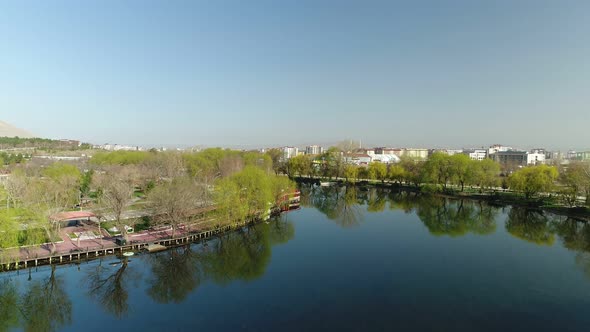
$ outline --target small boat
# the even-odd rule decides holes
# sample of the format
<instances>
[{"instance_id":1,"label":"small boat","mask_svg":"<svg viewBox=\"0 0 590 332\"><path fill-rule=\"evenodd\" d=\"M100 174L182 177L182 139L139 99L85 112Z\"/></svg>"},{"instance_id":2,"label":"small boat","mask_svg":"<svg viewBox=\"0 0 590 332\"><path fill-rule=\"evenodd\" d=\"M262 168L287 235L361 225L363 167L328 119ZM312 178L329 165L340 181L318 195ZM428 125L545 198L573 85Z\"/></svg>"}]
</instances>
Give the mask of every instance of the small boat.
<instances>
[{"instance_id":1,"label":"small boat","mask_svg":"<svg viewBox=\"0 0 590 332\"><path fill-rule=\"evenodd\" d=\"M162 251L168 249L164 246L159 244L151 244L146 247L146 248L147 251L151 252L155 252Z\"/></svg>"},{"instance_id":2,"label":"small boat","mask_svg":"<svg viewBox=\"0 0 590 332\"><path fill-rule=\"evenodd\" d=\"M130 257L134 255L134 252L124 252L122 255L126 257Z\"/></svg>"},{"instance_id":3,"label":"small boat","mask_svg":"<svg viewBox=\"0 0 590 332\"><path fill-rule=\"evenodd\" d=\"M121 262L111 262L113 263L109 263L109 265L115 267L113 266L117 266L121 264Z\"/></svg>"},{"instance_id":4,"label":"small boat","mask_svg":"<svg viewBox=\"0 0 590 332\"><path fill-rule=\"evenodd\" d=\"M331 186L335 183L331 182L320 182L320 186L325 187Z\"/></svg>"}]
</instances>

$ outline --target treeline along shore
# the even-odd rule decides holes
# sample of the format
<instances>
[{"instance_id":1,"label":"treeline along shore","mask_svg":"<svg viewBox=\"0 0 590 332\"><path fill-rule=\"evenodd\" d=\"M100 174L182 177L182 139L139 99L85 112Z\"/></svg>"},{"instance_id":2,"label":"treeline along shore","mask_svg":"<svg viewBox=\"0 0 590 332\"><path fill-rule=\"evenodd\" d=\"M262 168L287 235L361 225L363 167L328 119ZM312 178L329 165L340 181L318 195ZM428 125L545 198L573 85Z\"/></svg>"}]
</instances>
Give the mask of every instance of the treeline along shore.
<instances>
[{"instance_id":1,"label":"treeline along shore","mask_svg":"<svg viewBox=\"0 0 590 332\"><path fill-rule=\"evenodd\" d=\"M273 149L263 152L213 148L200 151L117 151L85 150L79 159L67 160L41 159L32 157L16 160L2 167L0 195L0 258L10 256L8 248L19 248L23 251L46 250L48 254L55 253L58 243L74 243L81 246L88 238L129 240L132 233L168 228L173 238L178 231L189 228L212 229L261 219L288 194L293 192L296 186L294 181L340 182L357 186L367 185L392 187L424 194L463 196L502 203L532 206L587 218L590 214L590 163L572 162L566 165L535 165L508 171L490 159L477 161L461 154L451 156L436 152L426 159L401 158L400 162L389 164L374 162L367 165L353 165L347 157L347 151L333 147L320 154L296 156L287 160L281 150ZM97 225L93 228L72 229L68 219L60 218L64 212L88 211L95 217L87 219Z\"/></svg>"},{"instance_id":2,"label":"treeline along shore","mask_svg":"<svg viewBox=\"0 0 590 332\"><path fill-rule=\"evenodd\" d=\"M307 156L298 156L291 159L283 166L283 171L298 182L322 184L338 183L359 186L368 186L389 187L418 193L479 199L497 203L540 208L585 219L590 219L590 162L573 161L567 164L551 165L534 165L516 168L512 170L507 169L491 159L473 160L466 155L458 154L450 156L444 153L436 152L426 159L408 158L402 157L400 163L390 164L375 162L365 165L347 164L345 154L336 149L330 149L323 154L315 157Z\"/></svg>"},{"instance_id":3,"label":"treeline along shore","mask_svg":"<svg viewBox=\"0 0 590 332\"><path fill-rule=\"evenodd\" d=\"M173 238L181 232L222 229L266 218L272 209L285 202L283 197L295 191L296 184L287 177L275 174L271 157L263 153L226 150L215 148L197 152L120 151L113 152L91 151L93 155L72 162L62 161L36 163L36 159L8 166L9 175L4 177L0 199L0 257L2 261L14 260L12 248L21 248L18 254L37 257L41 251L49 256L69 242L84 249L84 241L113 241L118 238L123 243L129 243L137 233L145 231L153 234L164 228L170 231L166 234ZM92 215L84 223L72 225L70 219L61 217L81 210Z\"/></svg>"}]
</instances>

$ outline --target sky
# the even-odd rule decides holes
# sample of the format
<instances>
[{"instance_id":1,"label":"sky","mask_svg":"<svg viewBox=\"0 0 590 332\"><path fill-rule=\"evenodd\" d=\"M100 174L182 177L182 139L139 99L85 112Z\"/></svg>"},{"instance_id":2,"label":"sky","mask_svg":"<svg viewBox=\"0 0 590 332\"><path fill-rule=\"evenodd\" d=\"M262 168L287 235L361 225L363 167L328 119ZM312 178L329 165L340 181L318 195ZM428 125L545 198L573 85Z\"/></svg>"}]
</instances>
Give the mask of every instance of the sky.
<instances>
[{"instance_id":1,"label":"sky","mask_svg":"<svg viewBox=\"0 0 590 332\"><path fill-rule=\"evenodd\" d=\"M410 1L287 0L259 1L14 1L0 0L0 119L42 137L78 139L98 144L241 146L245 147L320 144L348 139L362 140L363 145L402 147L479 147L497 143L528 148L590 149L590 1L498 0L490 1L456 0Z\"/></svg>"}]
</instances>

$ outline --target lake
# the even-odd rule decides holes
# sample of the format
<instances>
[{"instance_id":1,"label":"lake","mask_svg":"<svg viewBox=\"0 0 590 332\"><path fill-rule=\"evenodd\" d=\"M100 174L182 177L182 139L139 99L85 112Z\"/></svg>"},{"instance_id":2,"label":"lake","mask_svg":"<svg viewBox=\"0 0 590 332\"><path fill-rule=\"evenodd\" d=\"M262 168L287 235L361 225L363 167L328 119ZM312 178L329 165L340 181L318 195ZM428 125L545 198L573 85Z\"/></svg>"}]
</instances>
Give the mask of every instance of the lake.
<instances>
[{"instance_id":1,"label":"lake","mask_svg":"<svg viewBox=\"0 0 590 332\"><path fill-rule=\"evenodd\" d=\"M150 255L137 255L125 260L112 257L67 266L49 267L0 274L0 330L59 331L102 331L106 330L149 331L395 331L587 331L590 327L590 226L569 218L521 208L499 207L476 201L446 199L385 190L303 186L302 191L302 208L274 219L207 242Z\"/></svg>"}]
</instances>

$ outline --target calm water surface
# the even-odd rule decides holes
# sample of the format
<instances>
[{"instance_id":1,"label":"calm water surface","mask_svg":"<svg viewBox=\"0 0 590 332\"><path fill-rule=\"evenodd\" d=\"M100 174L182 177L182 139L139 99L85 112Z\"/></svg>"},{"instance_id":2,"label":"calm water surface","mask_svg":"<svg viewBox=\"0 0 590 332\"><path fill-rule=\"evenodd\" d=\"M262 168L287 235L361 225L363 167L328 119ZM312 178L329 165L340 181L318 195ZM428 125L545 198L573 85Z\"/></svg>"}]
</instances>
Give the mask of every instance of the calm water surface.
<instances>
[{"instance_id":1,"label":"calm water surface","mask_svg":"<svg viewBox=\"0 0 590 332\"><path fill-rule=\"evenodd\" d=\"M324 331L328 330L349 331L588 331L590 327L590 226L567 218L522 209L494 207L478 202L419 197L387 191L303 187L303 208L272 221L201 244L152 255L135 256L127 260L112 258L53 268L48 267L0 275L0 330L69 331L139 330L144 331Z\"/></svg>"}]
</instances>

